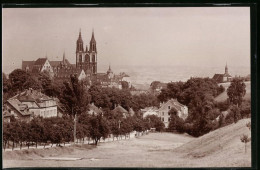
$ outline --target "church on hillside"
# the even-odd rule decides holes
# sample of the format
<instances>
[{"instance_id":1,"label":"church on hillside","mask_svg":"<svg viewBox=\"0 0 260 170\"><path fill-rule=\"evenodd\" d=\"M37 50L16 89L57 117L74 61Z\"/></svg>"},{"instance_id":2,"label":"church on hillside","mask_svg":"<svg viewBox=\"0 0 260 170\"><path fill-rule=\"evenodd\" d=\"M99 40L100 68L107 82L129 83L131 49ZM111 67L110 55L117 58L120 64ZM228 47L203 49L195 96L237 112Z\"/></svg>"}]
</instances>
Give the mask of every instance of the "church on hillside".
<instances>
[{"instance_id":1,"label":"church on hillside","mask_svg":"<svg viewBox=\"0 0 260 170\"><path fill-rule=\"evenodd\" d=\"M105 87L113 87L122 88L121 82L127 80L130 82L128 75L114 75L109 65L107 73L97 73L97 47L95 38L93 30L92 35L89 44L89 48L86 44L85 48L80 30L78 38L76 42L76 64L71 64L66 58L64 52L62 61L52 61L48 60L47 56L44 58L39 58L35 61L22 61L22 69L26 71L31 73L36 74L47 71L55 80L60 79L64 80L69 79L71 74L77 75L78 79L80 80L87 79L90 83L95 82L101 83L100 84Z\"/></svg>"},{"instance_id":2,"label":"church on hillside","mask_svg":"<svg viewBox=\"0 0 260 170\"><path fill-rule=\"evenodd\" d=\"M212 79L213 79L218 83L230 82L232 80L232 76L228 73L228 68L226 63L225 69L225 73L223 74L215 74Z\"/></svg>"}]
</instances>

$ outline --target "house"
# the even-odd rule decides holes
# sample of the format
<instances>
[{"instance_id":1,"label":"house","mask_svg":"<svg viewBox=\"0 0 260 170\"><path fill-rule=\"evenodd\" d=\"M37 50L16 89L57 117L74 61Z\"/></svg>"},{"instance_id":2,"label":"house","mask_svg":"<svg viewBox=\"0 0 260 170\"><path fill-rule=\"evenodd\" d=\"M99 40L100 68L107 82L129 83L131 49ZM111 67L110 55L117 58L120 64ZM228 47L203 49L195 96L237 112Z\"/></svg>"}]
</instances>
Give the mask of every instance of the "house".
<instances>
[{"instance_id":1,"label":"house","mask_svg":"<svg viewBox=\"0 0 260 170\"><path fill-rule=\"evenodd\" d=\"M122 105L117 105L112 111L112 113L118 114L118 113L123 115L123 118L125 118L129 115L128 111L121 106Z\"/></svg>"},{"instance_id":2,"label":"house","mask_svg":"<svg viewBox=\"0 0 260 170\"><path fill-rule=\"evenodd\" d=\"M143 115L143 117L149 116L150 115L154 115L158 116L158 108L156 107L147 107L143 109L141 109L141 111Z\"/></svg>"},{"instance_id":3,"label":"house","mask_svg":"<svg viewBox=\"0 0 260 170\"><path fill-rule=\"evenodd\" d=\"M58 116L57 111L57 105L55 99L43 94L40 92L36 90L34 90L30 88L7 100L5 104L6 107L9 112L16 118L22 120L29 121L35 116L40 116L45 118L50 117L56 117Z\"/></svg>"},{"instance_id":4,"label":"house","mask_svg":"<svg viewBox=\"0 0 260 170\"><path fill-rule=\"evenodd\" d=\"M226 63L225 69L225 73L223 74L215 74L212 79L214 79L217 83L230 82L232 80L232 76L228 73L228 68Z\"/></svg>"},{"instance_id":5,"label":"house","mask_svg":"<svg viewBox=\"0 0 260 170\"><path fill-rule=\"evenodd\" d=\"M12 116L10 112L6 110L4 110L3 113L3 122L5 122L9 123L11 120L11 116Z\"/></svg>"},{"instance_id":6,"label":"house","mask_svg":"<svg viewBox=\"0 0 260 170\"><path fill-rule=\"evenodd\" d=\"M88 114L95 114L93 115L102 114L103 113L101 109L99 109L96 105L95 107L94 103L92 103L88 105Z\"/></svg>"},{"instance_id":7,"label":"house","mask_svg":"<svg viewBox=\"0 0 260 170\"><path fill-rule=\"evenodd\" d=\"M181 118L185 120L187 118L188 114L188 107L178 102L177 99L171 99L166 102L161 104L160 108L158 110L158 115L161 119L165 125L166 129L167 128L169 124L170 116L169 111L173 108L175 108L177 111L177 115Z\"/></svg>"}]
</instances>

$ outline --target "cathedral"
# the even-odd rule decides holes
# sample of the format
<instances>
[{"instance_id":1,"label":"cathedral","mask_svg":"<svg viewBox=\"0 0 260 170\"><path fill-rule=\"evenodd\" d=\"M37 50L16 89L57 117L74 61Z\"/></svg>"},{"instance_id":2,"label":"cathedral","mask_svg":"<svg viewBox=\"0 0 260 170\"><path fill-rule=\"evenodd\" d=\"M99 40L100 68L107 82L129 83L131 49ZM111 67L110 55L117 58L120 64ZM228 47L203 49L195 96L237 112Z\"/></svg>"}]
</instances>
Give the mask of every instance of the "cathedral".
<instances>
[{"instance_id":1,"label":"cathedral","mask_svg":"<svg viewBox=\"0 0 260 170\"><path fill-rule=\"evenodd\" d=\"M121 88L121 82L126 81L130 84L129 76L125 74L114 75L111 69L110 64L107 73L97 73L97 52L96 41L94 35L94 31L92 31L92 35L88 46L86 45L84 49L84 44L82 39L81 30L76 42L76 54L75 58L76 60L76 64L71 64L66 58L64 52L62 61L52 61L48 60L47 56L44 58L39 58L35 61L22 61L22 69L26 71L26 72L30 72L36 74L47 71L54 79L59 79L64 80L69 79L72 74L77 75L78 79L81 80L86 79L90 82L96 82L100 84L104 87L114 87Z\"/></svg>"},{"instance_id":2,"label":"cathedral","mask_svg":"<svg viewBox=\"0 0 260 170\"><path fill-rule=\"evenodd\" d=\"M94 35L94 31L92 32L92 36L89 45L89 51L87 44L85 50L84 48L84 44L81 36L81 32L80 30L78 39L76 43L76 68L84 69L85 73L95 76L96 76L97 72L97 54L96 41Z\"/></svg>"}]
</instances>

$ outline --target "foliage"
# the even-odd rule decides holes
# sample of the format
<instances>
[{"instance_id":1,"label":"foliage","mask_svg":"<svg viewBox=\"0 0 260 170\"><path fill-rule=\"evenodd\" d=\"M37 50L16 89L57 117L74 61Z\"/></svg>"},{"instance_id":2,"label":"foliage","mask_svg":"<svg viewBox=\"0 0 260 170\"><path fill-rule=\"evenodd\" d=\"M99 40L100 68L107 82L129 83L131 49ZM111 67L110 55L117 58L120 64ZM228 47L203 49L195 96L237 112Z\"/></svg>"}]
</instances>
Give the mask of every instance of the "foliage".
<instances>
[{"instance_id":1,"label":"foliage","mask_svg":"<svg viewBox=\"0 0 260 170\"><path fill-rule=\"evenodd\" d=\"M108 137L110 130L108 125L108 121L100 114L96 115L92 115L90 119L90 126L89 133L91 138L94 139L95 143L96 146L98 142L102 136L104 139Z\"/></svg>"},{"instance_id":2,"label":"foliage","mask_svg":"<svg viewBox=\"0 0 260 170\"><path fill-rule=\"evenodd\" d=\"M241 142L244 143L245 143L245 154L247 152L246 147L246 143L250 142L251 140L252 139L248 137L248 135L243 134L240 138Z\"/></svg>"},{"instance_id":3,"label":"foliage","mask_svg":"<svg viewBox=\"0 0 260 170\"><path fill-rule=\"evenodd\" d=\"M41 86L37 80L29 73L25 72L25 71L20 69L16 69L10 73L9 78L11 86L11 90L15 93L23 91L23 90L31 88L36 89L41 89Z\"/></svg>"},{"instance_id":4,"label":"foliage","mask_svg":"<svg viewBox=\"0 0 260 170\"><path fill-rule=\"evenodd\" d=\"M160 131L159 132L163 131L165 126L164 124L158 116L154 115L149 115L145 117L146 121L149 122L150 126L150 128L156 128L156 131Z\"/></svg>"},{"instance_id":5,"label":"foliage","mask_svg":"<svg viewBox=\"0 0 260 170\"><path fill-rule=\"evenodd\" d=\"M227 90L227 94L229 98L229 101L234 104L237 105L241 105L243 96L245 96L246 92L246 86L242 79L234 78L236 79L233 79L230 85Z\"/></svg>"}]
</instances>

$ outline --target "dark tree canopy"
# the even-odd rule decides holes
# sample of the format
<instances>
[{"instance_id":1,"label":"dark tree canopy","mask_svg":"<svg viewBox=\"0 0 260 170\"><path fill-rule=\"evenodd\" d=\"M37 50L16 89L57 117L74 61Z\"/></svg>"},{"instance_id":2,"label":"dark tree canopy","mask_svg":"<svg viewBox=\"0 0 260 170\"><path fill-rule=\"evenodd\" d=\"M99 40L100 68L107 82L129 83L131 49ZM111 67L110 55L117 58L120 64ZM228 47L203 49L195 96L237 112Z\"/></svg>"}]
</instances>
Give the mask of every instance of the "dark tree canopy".
<instances>
[{"instance_id":1,"label":"dark tree canopy","mask_svg":"<svg viewBox=\"0 0 260 170\"><path fill-rule=\"evenodd\" d=\"M227 90L227 94L229 98L229 100L230 102L236 105L241 105L242 101L242 98L245 96L246 92L246 86L242 79L234 78L236 79L233 79L230 85Z\"/></svg>"}]
</instances>

